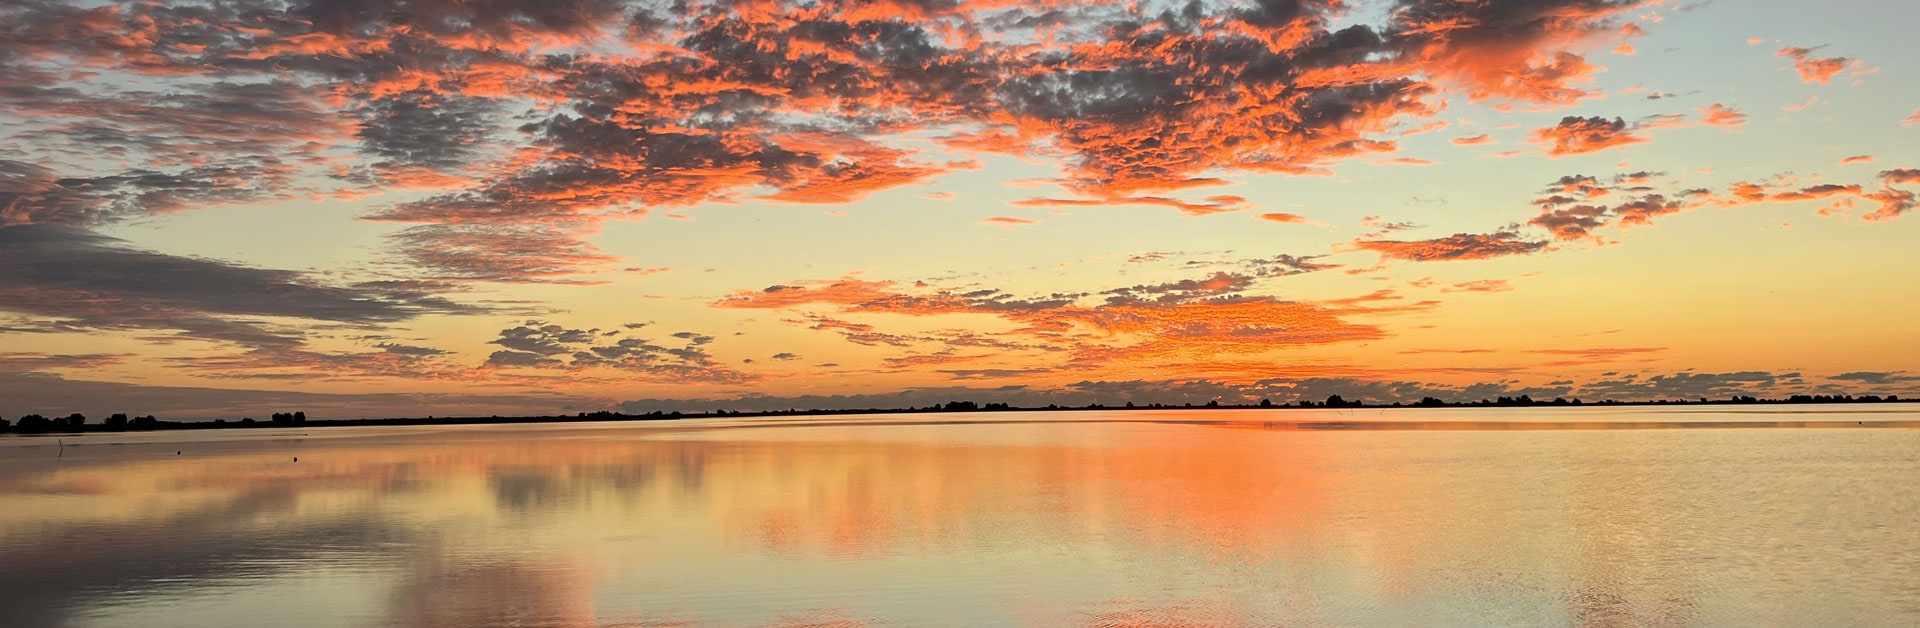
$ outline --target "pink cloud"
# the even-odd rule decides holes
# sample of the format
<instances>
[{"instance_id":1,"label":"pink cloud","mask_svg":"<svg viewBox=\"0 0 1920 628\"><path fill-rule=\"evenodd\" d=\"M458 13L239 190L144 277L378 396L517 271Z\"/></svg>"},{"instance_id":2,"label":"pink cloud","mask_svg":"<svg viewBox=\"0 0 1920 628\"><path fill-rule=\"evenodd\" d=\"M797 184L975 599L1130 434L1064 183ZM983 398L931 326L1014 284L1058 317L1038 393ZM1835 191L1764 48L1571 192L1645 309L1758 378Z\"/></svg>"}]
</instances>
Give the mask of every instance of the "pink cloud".
<instances>
[{"instance_id":1,"label":"pink cloud","mask_svg":"<svg viewBox=\"0 0 1920 628\"><path fill-rule=\"evenodd\" d=\"M1829 84L1833 76L1858 64L1857 60L1847 57L1814 58L1811 54L1820 47L1810 48L1789 47L1780 49L1775 55L1791 58L1795 69L1804 83Z\"/></svg>"},{"instance_id":2,"label":"pink cloud","mask_svg":"<svg viewBox=\"0 0 1920 628\"><path fill-rule=\"evenodd\" d=\"M979 224L989 226L996 226L1004 228L1010 228L1038 224L1040 221L1015 217L1001 216L994 216L982 220Z\"/></svg>"},{"instance_id":3,"label":"pink cloud","mask_svg":"<svg viewBox=\"0 0 1920 628\"><path fill-rule=\"evenodd\" d=\"M1549 147L1548 154L1554 157L1575 155L1646 142L1646 138L1634 135L1622 119L1616 117L1611 120L1601 117L1587 117L1567 116L1554 126L1537 129L1530 134L1532 141Z\"/></svg>"},{"instance_id":4,"label":"pink cloud","mask_svg":"<svg viewBox=\"0 0 1920 628\"><path fill-rule=\"evenodd\" d=\"M1502 279L1486 279L1453 284L1442 288L1441 292L1446 293L1469 292L1480 292L1485 293L1510 291L1514 289L1508 280Z\"/></svg>"},{"instance_id":5,"label":"pink cloud","mask_svg":"<svg viewBox=\"0 0 1920 628\"><path fill-rule=\"evenodd\" d=\"M1746 114L1717 103L1698 108L1701 112L1700 123L1711 126L1732 127L1743 125L1747 122Z\"/></svg>"},{"instance_id":6,"label":"pink cloud","mask_svg":"<svg viewBox=\"0 0 1920 628\"><path fill-rule=\"evenodd\" d=\"M1535 253L1547 249L1548 242L1524 240L1517 232L1503 231L1489 234L1474 234L1462 233L1436 239L1408 241L1388 240L1358 240L1350 243L1355 249L1376 252L1384 259L1421 262L1434 261L1474 260Z\"/></svg>"},{"instance_id":7,"label":"pink cloud","mask_svg":"<svg viewBox=\"0 0 1920 628\"><path fill-rule=\"evenodd\" d=\"M1906 168L1901 168L1879 172L1878 177L1890 183L1915 184L1920 184L1920 169Z\"/></svg>"}]
</instances>

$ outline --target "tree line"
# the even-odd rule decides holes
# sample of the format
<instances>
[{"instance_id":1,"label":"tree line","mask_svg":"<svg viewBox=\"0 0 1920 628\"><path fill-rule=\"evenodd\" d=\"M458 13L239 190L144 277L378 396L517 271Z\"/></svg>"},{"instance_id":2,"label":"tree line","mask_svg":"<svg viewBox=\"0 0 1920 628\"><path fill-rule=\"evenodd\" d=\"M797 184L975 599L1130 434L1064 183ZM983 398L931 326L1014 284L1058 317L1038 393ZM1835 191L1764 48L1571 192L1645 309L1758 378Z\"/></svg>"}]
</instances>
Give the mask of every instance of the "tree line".
<instances>
[{"instance_id":1,"label":"tree line","mask_svg":"<svg viewBox=\"0 0 1920 628\"><path fill-rule=\"evenodd\" d=\"M1280 404L1266 398L1253 403L1222 404L1218 399L1199 404L1127 403L1120 407L1093 403L1083 406L1018 407L1007 403L958 400L921 407L847 409L797 409L750 411L719 409L708 412L655 411L636 414L608 411L582 412L572 415L505 417L447 417L364 419L337 419L317 421L314 426L457 424L642 420L669 420L710 417L854 415L888 413L1107 410L1346 408L1470 408L1493 407L1681 405L1702 404L1822 404L1915 402L1895 395L1797 395L1773 399L1736 395L1720 399L1666 399L1635 401L1604 400L1588 402L1578 398L1535 399L1526 395L1454 402L1429 396L1412 403L1348 399L1336 394L1321 400L1303 399ZM233 427L279 427L308 425L305 411L271 413L269 422L246 417L232 423L222 418L207 422L163 422L151 415L133 417L115 413L99 424L90 424L84 415L77 413L55 418L30 413L13 422L0 417L0 432L27 433L66 433L86 431L131 431L161 429L203 429Z\"/></svg>"},{"instance_id":2,"label":"tree line","mask_svg":"<svg viewBox=\"0 0 1920 628\"><path fill-rule=\"evenodd\" d=\"M98 424L89 424L89 418L80 413L73 413L63 417L49 417L38 414L23 415L16 420L0 419L0 430L22 433L79 432L86 431L137 431L161 429L181 425L180 423L163 422L153 415L130 416L124 413L112 414ZM302 424L308 420L304 411L272 413L270 423L262 423L250 418L242 418L237 423L243 426L282 426ZM214 420L210 425L227 425L227 420Z\"/></svg>"}]
</instances>

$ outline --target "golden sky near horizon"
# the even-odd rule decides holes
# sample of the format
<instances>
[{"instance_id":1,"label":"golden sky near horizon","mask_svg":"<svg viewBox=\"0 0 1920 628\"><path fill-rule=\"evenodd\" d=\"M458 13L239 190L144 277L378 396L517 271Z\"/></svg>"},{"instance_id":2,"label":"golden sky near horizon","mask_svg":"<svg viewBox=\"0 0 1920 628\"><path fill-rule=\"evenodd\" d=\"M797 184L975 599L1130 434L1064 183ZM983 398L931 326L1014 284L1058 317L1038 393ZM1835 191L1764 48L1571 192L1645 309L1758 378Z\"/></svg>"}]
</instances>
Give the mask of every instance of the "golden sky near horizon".
<instances>
[{"instance_id":1,"label":"golden sky near horizon","mask_svg":"<svg viewBox=\"0 0 1920 628\"><path fill-rule=\"evenodd\" d=\"M245 0L209 3L30 2L0 10L0 415L126 412L209 419L305 408L314 417L673 409L900 406L964 399L1032 404L1288 401L1336 394L1382 401L1522 395L1628 399L1847 392L1920 394L1915 308L1920 167L1920 45L1903 33L1920 8L1903 2L1577 0L1156 2L886 0L795 2Z\"/></svg>"}]
</instances>

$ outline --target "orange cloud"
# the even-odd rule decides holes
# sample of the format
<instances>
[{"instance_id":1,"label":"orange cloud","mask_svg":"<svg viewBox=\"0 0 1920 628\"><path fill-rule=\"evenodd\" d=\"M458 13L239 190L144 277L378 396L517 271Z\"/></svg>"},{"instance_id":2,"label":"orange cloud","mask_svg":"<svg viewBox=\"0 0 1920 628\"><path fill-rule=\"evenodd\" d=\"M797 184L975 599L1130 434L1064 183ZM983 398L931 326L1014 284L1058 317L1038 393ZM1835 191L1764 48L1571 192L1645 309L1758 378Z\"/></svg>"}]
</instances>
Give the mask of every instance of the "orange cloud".
<instances>
[{"instance_id":1,"label":"orange cloud","mask_svg":"<svg viewBox=\"0 0 1920 628\"><path fill-rule=\"evenodd\" d=\"M1621 118L1583 117L1567 116L1554 126L1534 130L1530 135L1533 143L1547 145L1549 156L1558 157L1589 153L1609 148L1644 143L1648 139L1633 134Z\"/></svg>"},{"instance_id":2,"label":"orange cloud","mask_svg":"<svg viewBox=\"0 0 1920 628\"><path fill-rule=\"evenodd\" d=\"M1717 103L1698 108L1702 112L1700 122L1710 126L1729 127L1740 126L1747 122L1746 114Z\"/></svg>"},{"instance_id":3,"label":"orange cloud","mask_svg":"<svg viewBox=\"0 0 1920 628\"><path fill-rule=\"evenodd\" d=\"M1795 69L1804 83L1828 84L1833 76L1855 65L1857 61L1847 57L1813 58L1812 53L1820 47L1810 48L1789 47L1780 49L1775 55L1791 58Z\"/></svg>"},{"instance_id":4,"label":"orange cloud","mask_svg":"<svg viewBox=\"0 0 1920 628\"><path fill-rule=\"evenodd\" d=\"M898 296L893 290L894 282L844 279L832 281L813 281L771 286L759 291L738 291L727 297L713 303L712 307L742 309L782 309L814 304L852 306L885 301ZM960 307L959 302L942 302L951 307Z\"/></svg>"},{"instance_id":5,"label":"orange cloud","mask_svg":"<svg viewBox=\"0 0 1920 628\"><path fill-rule=\"evenodd\" d=\"M1498 257L1536 253L1546 249L1549 243L1543 241L1528 241L1513 231L1502 231L1489 234L1472 234L1462 233L1438 239L1409 241L1385 240L1358 240L1349 244L1355 249L1376 252L1384 259L1420 262L1488 259Z\"/></svg>"},{"instance_id":6,"label":"orange cloud","mask_svg":"<svg viewBox=\"0 0 1920 628\"><path fill-rule=\"evenodd\" d=\"M1346 317L1416 311L1433 307L1433 302L1400 303L1400 297L1385 291L1354 298L1313 303L1234 295L1251 285L1251 277L1219 273L1203 279L1107 290L1104 302L1089 306L1079 302L1084 295L1060 295L1023 299L990 290L958 294L921 288L903 292L894 283L853 280L792 282L758 291L737 292L710 305L714 307L741 309L785 309L825 306L847 313L929 316L964 314L995 316L1017 326L999 337L894 335L879 333L870 325L814 316L792 321L841 335L853 343L901 347L978 346L1013 351L1066 352L1071 369L1126 364L1168 365L1175 361L1200 370L1226 368L1223 362L1193 363L1194 356L1266 353L1289 346L1384 338L1379 327L1348 321ZM891 369L984 359L987 355L964 355L943 349L929 353L899 356L884 362Z\"/></svg>"},{"instance_id":7,"label":"orange cloud","mask_svg":"<svg viewBox=\"0 0 1920 628\"><path fill-rule=\"evenodd\" d=\"M1742 182L1732 184L1729 193L1737 199L1749 202L1755 202L1766 200L1768 192L1764 186L1750 182Z\"/></svg>"},{"instance_id":8,"label":"orange cloud","mask_svg":"<svg viewBox=\"0 0 1920 628\"><path fill-rule=\"evenodd\" d=\"M1434 120L1401 132L1400 135L1404 137L1418 135L1436 131L1443 129L1449 126L1449 122L1442 120Z\"/></svg>"},{"instance_id":9,"label":"orange cloud","mask_svg":"<svg viewBox=\"0 0 1920 628\"><path fill-rule=\"evenodd\" d=\"M1013 201L1011 205L1023 207L1072 207L1118 205L1154 205L1174 208L1188 216L1202 216L1243 210L1249 206L1245 198L1229 195L1208 196L1204 201L1189 201L1165 196L1129 196L1079 199L1067 198L1033 197Z\"/></svg>"},{"instance_id":10,"label":"orange cloud","mask_svg":"<svg viewBox=\"0 0 1920 628\"><path fill-rule=\"evenodd\" d=\"M1679 212L1689 208L1688 204L1679 200L1670 200L1661 195L1654 194L1614 206L1611 211L1618 219L1619 224L1645 226L1651 225L1654 218Z\"/></svg>"},{"instance_id":11,"label":"orange cloud","mask_svg":"<svg viewBox=\"0 0 1920 628\"><path fill-rule=\"evenodd\" d=\"M1300 215L1288 213L1262 213L1256 217L1260 219L1279 223L1292 224L1310 223L1310 219Z\"/></svg>"},{"instance_id":12,"label":"orange cloud","mask_svg":"<svg viewBox=\"0 0 1920 628\"><path fill-rule=\"evenodd\" d=\"M1777 201L1794 201L1820 199L1840 195L1861 195L1863 188L1857 184L1820 184L1793 191L1784 192L1773 194L1769 199Z\"/></svg>"},{"instance_id":13,"label":"orange cloud","mask_svg":"<svg viewBox=\"0 0 1920 628\"><path fill-rule=\"evenodd\" d=\"M1639 356L1666 351L1665 347L1599 347L1595 348L1565 349L1545 349L1529 350L1525 353L1566 357L1571 359L1545 363L1541 366L1557 367L1620 361Z\"/></svg>"},{"instance_id":14,"label":"orange cloud","mask_svg":"<svg viewBox=\"0 0 1920 628\"><path fill-rule=\"evenodd\" d=\"M1015 217L999 216L993 216L983 220L978 224L990 226L996 226L1007 228L1037 224L1040 221Z\"/></svg>"},{"instance_id":15,"label":"orange cloud","mask_svg":"<svg viewBox=\"0 0 1920 628\"><path fill-rule=\"evenodd\" d=\"M1460 145L1475 145L1490 144L1496 142L1489 134L1478 134L1469 136L1457 137L1450 140L1453 144Z\"/></svg>"},{"instance_id":16,"label":"orange cloud","mask_svg":"<svg viewBox=\"0 0 1920 628\"><path fill-rule=\"evenodd\" d=\"M1854 155L1842 159L1840 163L1843 166L1858 163L1865 163L1872 162L1875 158L1871 155Z\"/></svg>"},{"instance_id":17,"label":"orange cloud","mask_svg":"<svg viewBox=\"0 0 1920 628\"><path fill-rule=\"evenodd\" d=\"M1458 283L1442 288L1441 292L1447 293L1462 292L1504 292L1514 290L1509 281L1504 279L1487 279Z\"/></svg>"},{"instance_id":18,"label":"orange cloud","mask_svg":"<svg viewBox=\"0 0 1920 628\"><path fill-rule=\"evenodd\" d=\"M41 63L110 68L163 81L176 77L267 76L260 85L179 86L196 95L164 108L113 98L54 103L30 114L111 121L120 126L98 136L135 138L172 160L202 160L223 150L264 155L307 154L353 184L313 194L366 196L387 189L433 189L447 192L374 210L369 218L438 228L528 230L559 224L590 233L603 221L744 198L800 203L847 203L979 164L933 161L912 137L929 137L942 149L1055 160L1070 199L1034 199L1033 204L1152 204L1196 215L1251 208L1240 198L1177 199L1169 192L1220 183L1221 173L1326 174L1334 163L1397 151L1388 134L1412 135L1444 129L1442 87L1462 88L1471 99L1566 105L1597 93L1582 87L1600 68L1576 53L1596 37L1644 35L1641 25L1621 21L1643 1L1540 0L1521 3L1408 2L1378 24L1347 28L1343 3L1326 1L1221 7L1198 4L1181 20L1151 23L1070 3L678 3L627 12L617 3L585 2L546 12L515 4L442 2L412 8L323 6L279 16L271 10L185 15L159 2L92 11L47 4L20 8L17 23L67 24L8 44L34 80L65 81ZM272 190L290 189L300 167L280 165L230 175ZM358 141L358 160L319 154ZM1044 39L1028 42L1029 17L1049 29ZM533 104L524 115L508 112L508 102L524 98ZM205 207L204 198L169 207ZM515 130L529 141L510 145Z\"/></svg>"},{"instance_id":19,"label":"orange cloud","mask_svg":"<svg viewBox=\"0 0 1920 628\"><path fill-rule=\"evenodd\" d=\"M889 357L882 360L883 367L890 369L909 369L914 367L942 365L975 361L988 358L993 356L983 354L967 355L959 355L951 353L935 353L930 354Z\"/></svg>"},{"instance_id":20,"label":"orange cloud","mask_svg":"<svg viewBox=\"0 0 1920 628\"><path fill-rule=\"evenodd\" d=\"M1893 169L1880 172L1877 176L1889 183L1897 183L1920 184L1920 169L1904 168L1899 169Z\"/></svg>"},{"instance_id":21,"label":"orange cloud","mask_svg":"<svg viewBox=\"0 0 1920 628\"><path fill-rule=\"evenodd\" d=\"M1705 190L1691 190L1679 194L1684 198L1671 199L1661 194L1645 194L1611 206L1600 204L1575 204L1579 199L1563 196L1555 196L1535 201L1544 208L1541 214L1530 220L1528 224L1546 229L1559 240L1574 240L1592 237L1595 230L1608 225L1629 226L1649 226L1657 218L1702 206L1706 201L1689 201L1685 199L1703 194ZM1652 173L1634 173L1615 177L1615 183L1633 186L1627 189L1645 191ZM1607 189L1598 187L1597 180L1591 177L1571 177L1593 191L1585 195L1588 199L1606 194ZM1561 185L1564 189L1569 178L1563 178Z\"/></svg>"},{"instance_id":22,"label":"orange cloud","mask_svg":"<svg viewBox=\"0 0 1920 628\"><path fill-rule=\"evenodd\" d=\"M1865 220L1873 222L1886 221L1896 218L1914 209L1920 202L1916 202L1916 196L1913 192L1887 187L1875 192L1861 194L1861 198L1879 203L1879 207L1874 211L1863 216Z\"/></svg>"},{"instance_id":23,"label":"orange cloud","mask_svg":"<svg viewBox=\"0 0 1920 628\"><path fill-rule=\"evenodd\" d=\"M1564 240L1580 239L1590 236L1595 229L1608 224L1610 217L1607 206L1601 205L1577 205L1573 206L1548 210L1531 220L1528 224L1544 228L1551 232L1555 237Z\"/></svg>"},{"instance_id":24,"label":"orange cloud","mask_svg":"<svg viewBox=\"0 0 1920 628\"><path fill-rule=\"evenodd\" d=\"M1902 125L1909 126L1920 125L1920 109L1916 109L1913 114L1902 120Z\"/></svg>"},{"instance_id":25,"label":"orange cloud","mask_svg":"<svg viewBox=\"0 0 1920 628\"><path fill-rule=\"evenodd\" d=\"M1614 20L1644 3L1638 1L1611 3L1560 1L1520 3L1440 2L1404 2L1395 13L1389 34L1406 47L1405 59L1442 82L1462 86L1473 101L1502 99L1547 105L1571 105L1598 93L1575 85L1588 82L1601 68L1569 50L1588 39L1611 33L1629 31Z\"/></svg>"}]
</instances>

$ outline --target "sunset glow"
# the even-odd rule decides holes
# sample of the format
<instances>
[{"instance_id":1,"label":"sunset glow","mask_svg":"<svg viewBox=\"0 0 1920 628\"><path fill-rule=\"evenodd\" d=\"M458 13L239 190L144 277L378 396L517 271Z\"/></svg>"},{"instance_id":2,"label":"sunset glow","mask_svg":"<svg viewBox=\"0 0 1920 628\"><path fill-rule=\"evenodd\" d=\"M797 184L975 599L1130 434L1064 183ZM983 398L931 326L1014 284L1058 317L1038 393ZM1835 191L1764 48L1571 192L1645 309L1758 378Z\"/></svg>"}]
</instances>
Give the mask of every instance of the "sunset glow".
<instances>
[{"instance_id":1,"label":"sunset glow","mask_svg":"<svg viewBox=\"0 0 1920 628\"><path fill-rule=\"evenodd\" d=\"M956 399L1021 405L1285 403L1334 395L1380 402L1518 396L1627 400L1840 393L1920 395L1920 279L1920 42L1905 33L1920 5L1759 0L1290 0L1179 2L880 0L673 2L662 0L255 0L149 3L18 1L0 9L0 416L151 413L173 420L230 418L297 409L326 418L922 406Z\"/></svg>"}]
</instances>

